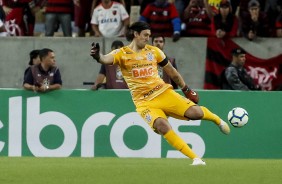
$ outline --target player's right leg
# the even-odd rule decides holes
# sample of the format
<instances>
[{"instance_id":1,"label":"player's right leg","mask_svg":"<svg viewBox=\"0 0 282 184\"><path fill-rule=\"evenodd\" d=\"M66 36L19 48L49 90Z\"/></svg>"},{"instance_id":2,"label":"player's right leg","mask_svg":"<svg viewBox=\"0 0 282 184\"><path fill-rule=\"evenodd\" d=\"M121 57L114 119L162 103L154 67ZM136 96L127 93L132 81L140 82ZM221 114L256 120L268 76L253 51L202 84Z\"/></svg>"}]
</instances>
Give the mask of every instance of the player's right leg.
<instances>
[{"instance_id":1,"label":"player's right leg","mask_svg":"<svg viewBox=\"0 0 282 184\"><path fill-rule=\"evenodd\" d=\"M197 105L190 100L184 97L172 90L168 90L165 92L165 96L160 95L159 99L160 97L162 101L165 104L164 107L168 107L163 110L170 116L180 119L201 120L199 119L208 120L214 122L220 129L224 134L228 134L230 133L230 129L227 123L225 122L221 119L215 114L210 111L205 107Z\"/></svg>"},{"instance_id":2,"label":"player's right leg","mask_svg":"<svg viewBox=\"0 0 282 184\"><path fill-rule=\"evenodd\" d=\"M188 119L195 120L199 119L208 120L214 122L215 124L219 126L220 130L225 134L229 134L230 133L230 129L227 123L221 119L220 118L220 117L210 111L210 110L203 106L190 106L185 112L185 117L190 118Z\"/></svg>"}]
</instances>

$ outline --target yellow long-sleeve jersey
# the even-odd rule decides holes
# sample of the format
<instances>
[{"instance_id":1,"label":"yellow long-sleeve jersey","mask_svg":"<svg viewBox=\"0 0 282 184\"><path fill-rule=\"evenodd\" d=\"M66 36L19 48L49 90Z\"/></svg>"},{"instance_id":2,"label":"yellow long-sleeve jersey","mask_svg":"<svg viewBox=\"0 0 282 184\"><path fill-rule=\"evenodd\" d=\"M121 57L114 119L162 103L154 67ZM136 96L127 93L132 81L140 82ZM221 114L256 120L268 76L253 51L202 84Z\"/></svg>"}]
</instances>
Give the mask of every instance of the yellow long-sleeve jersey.
<instances>
[{"instance_id":1,"label":"yellow long-sleeve jersey","mask_svg":"<svg viewBox=\"0 0 282 184\"><path fill-rule=\"evenodd\" d=\"M132 96L133 102L137 105L143 102L143 101L147 101L152 99L160 94L167 89L173 87L169 84L166 84L161 78L158 74L158 69L157 65L166 58L165 54L158 48L150 45L146 45L141 51L137 53L131 49L127 46L121 48L113 51L110 53L114 56L114 60L113 64L119 65L121 69L122 74L130 90Z\"/></svg>"}]
</instances>

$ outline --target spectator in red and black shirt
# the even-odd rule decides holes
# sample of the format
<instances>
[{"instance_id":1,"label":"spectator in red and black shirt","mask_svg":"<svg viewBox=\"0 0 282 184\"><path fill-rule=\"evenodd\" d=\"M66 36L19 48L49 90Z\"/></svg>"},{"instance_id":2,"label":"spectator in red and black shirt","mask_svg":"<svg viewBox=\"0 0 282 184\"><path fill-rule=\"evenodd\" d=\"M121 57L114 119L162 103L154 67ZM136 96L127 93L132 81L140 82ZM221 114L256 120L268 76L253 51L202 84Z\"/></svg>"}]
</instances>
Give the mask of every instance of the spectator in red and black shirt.
<instances>
[{"instance_id":1,"label":"spectator in red and black shirt","mask_svg":"<svg viewBox=\"0 0 282 184\"><path fill-rule=\"evenodd\" d=\"M155 2L147 5L145 9L141 15L140 20L149 23L149 24L151 28L151 33L152 35L156 34L160 34L166 37L173 37L173 41L175 41L179 40L180 36L181 28L181 21L178 13L176 8L174 4L167 2L167 0L155 0Z\"/></svg>"},{"instance_id":2,"label":"spectator in red and black shirt","mask_svg":"<svg viewBox=\"0 0 282 184\"><path fill-rule=\"evenodd\" d=\"M241 34L245 37L250 40L254 40L257 37L269 37L270 35L270 33L269 22L266 14L260 10L260 3L256 0L251 0L248 4L249 12L245 17L241 17L241 24L242 22L241 29Z\"/></svg>"},{"instance_id":3,"label":"spectator in red and black shirt","mask_svg":"<svg viewBox=\"0 0 282 184\"><path fill-rule=\"evenodd\" d=\"M37 1L33 0L2 0L3 2L3 8L6 14L5 19L7 31L8 32L10 36L33 36L34 34L35 19L35 15L37 3Z\"/></svg>"},{"instance_id":4,"label":"spectator in red and black shirt","mask_svg":"<svg viewBox=\"0 0 282 184\"><path fill-rule=\"evenodd\" d=\"M61 27L63 31L64 36L69 37L73 36L72 35L72 29L71 24L73 9L73 4L72 0L47 0L46 10L45 15L45 25L46 29L45 36L54 36L54 32L56 31L58 25L61 25Z\"/></svg>"},{"instance_id":5,"label":"spectator in red and black shirt","mask_svg":"<svg viewBox=\"0 0 282 184\"><path fill-rule=\"evenodd\" d=\"M212 28L212 35L217 37L218 38L225 38L236 37L238 32L238 20L236 16L232 14L232 9L231 4L229 0L222 0L219 7L219 13L213 17L211 26Z\"/></svg>"},{"instance_id":6,"label":"spectator in red and black shirt","mask_svg":"<svg viewBox=\"0 0 282 184\"><path fill-rule=\"evenodd\" d=\"M182 15L183 27L182 25L183 36L195 36L193 37L200 36L211 36L211 20L213 16L213 14L211 8L207 2L207 0L191 0L186 8L185 8L183 16Z\"/></svg>"},{"instance_id":7,"label":"spectator in red and black shirt","mask_svg":"<svg viewBox=\"0 0 282 184\"><path fill-rule=\"evenodd\" d=\"M79 27L78 28L78 36L81 37L85 37L86 32L90 32L90 36L94 34L91 28L90 19L91 21L91 11L93 0L73 0L74 4L74 18L75 26Z\"/></svg>"}]
</instances>

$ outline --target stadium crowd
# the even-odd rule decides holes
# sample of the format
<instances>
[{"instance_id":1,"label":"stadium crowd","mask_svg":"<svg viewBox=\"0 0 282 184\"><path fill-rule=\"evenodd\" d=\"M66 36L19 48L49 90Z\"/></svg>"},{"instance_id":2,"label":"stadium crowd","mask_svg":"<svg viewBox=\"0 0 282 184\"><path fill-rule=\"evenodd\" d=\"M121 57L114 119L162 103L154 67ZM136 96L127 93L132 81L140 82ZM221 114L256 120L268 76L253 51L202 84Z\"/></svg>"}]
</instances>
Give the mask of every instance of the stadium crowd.
<instances>
[{"instance_id":1,"label":"stadium crowd","mask_svg":"<svg viewBox=\"0 0 282 184\"><path fill-rule=\"evenodd\" d=\"M167 37L172 37L174 42L183 37L216 37L220 38L233 37L245 37L250 40L260 37L282 37L282 0L127 0L64 0L0 0L0 36L37 36L39 33L35 32L35 27L41 20L44 25L45 36L54 36L57 31L61 28L62 36L77 36L81 37L87 35L93 36L116 37L124 36L127 27L135 21L141 20L149 23L152 29L152 34L158 33ZM134 14L133 7L138 7L139 12Z\"/></svg>"},{"instance_id":2,"label":"stadium crowd","mask_svg":"<svg viewBox=\"0 0 282 184\"><path fill-rule=\"evenodd\" d=\"M150 25L152 37L171 37L174 42L178 41L182 37L203 37L216 38L228 40L229 38L240 37L244 37L250 41L254 40L258 37L282 37L282 0L132 0L128 1L122 0L19 0L0 0L0 36L39 36L35 29L36 25L40 23L39 18L44 27L43 32L40 36L58 36L58 32L61 31L59 36L72 37L83 37L88 36L99 37L118 38L125 37L129 26L138 21L146 22Z\"/></svg>"}]
</instances>

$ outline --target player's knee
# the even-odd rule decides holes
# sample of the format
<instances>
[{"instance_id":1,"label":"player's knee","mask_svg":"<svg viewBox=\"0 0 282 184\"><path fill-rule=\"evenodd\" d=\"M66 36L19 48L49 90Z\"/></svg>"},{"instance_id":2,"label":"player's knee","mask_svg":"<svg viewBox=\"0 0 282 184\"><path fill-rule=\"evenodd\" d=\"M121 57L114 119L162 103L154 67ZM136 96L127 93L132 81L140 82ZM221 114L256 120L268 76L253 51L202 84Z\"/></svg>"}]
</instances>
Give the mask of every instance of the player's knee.
<instances>
[{"instance_id":1,"label":"player's knee","mask_svg":"<svg viewBox=\"0 0 282 184\"><path fill-rule=\"evenodd\" d=\"M158 133L163 135L166 134L170 129L171 131L171 127L167 121L168 120L166 120L162 118L157 118L154 123L154 127Z\"/></svg>"},{"instance_id":2,"label":"player's knee","mask_svg":"<svg viewBox=\"0 0 282 184\"><path fill-rule=\"evenodd\" d=\"M203 118L204 114L201 108L199 107L201 106L191 106L190 108L186 110L185 115L186 117L192 120L196 120L201 119Z\"/></svg>"}]
</instances>

